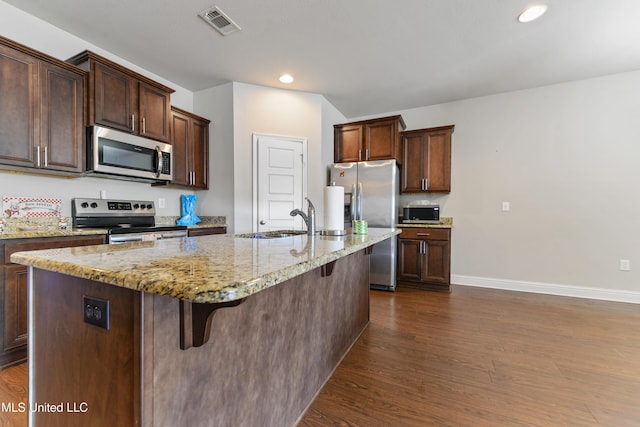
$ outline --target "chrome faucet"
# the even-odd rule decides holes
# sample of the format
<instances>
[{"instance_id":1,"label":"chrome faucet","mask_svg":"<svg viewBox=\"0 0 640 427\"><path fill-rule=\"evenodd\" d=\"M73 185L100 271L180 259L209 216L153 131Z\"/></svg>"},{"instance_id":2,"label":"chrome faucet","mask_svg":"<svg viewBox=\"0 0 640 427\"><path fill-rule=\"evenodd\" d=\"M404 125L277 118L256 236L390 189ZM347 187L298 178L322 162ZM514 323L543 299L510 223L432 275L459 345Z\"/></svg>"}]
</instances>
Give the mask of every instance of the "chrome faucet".
<instances>
[{"instance_id":1,"label":"chrome faucet","mask_svg":"<svg viewBox=\"0 0 640 427\"><path fill-rule=\"evenodd\" d=\"M304 221L307 227L307 235L315 235L316 231L315 208L311 201L306 197L305 198L308 203L308 209L307 214L298 209L295 209L290 212L290 215L293 217L300 215Z\"/></svg>"}]
</instances>

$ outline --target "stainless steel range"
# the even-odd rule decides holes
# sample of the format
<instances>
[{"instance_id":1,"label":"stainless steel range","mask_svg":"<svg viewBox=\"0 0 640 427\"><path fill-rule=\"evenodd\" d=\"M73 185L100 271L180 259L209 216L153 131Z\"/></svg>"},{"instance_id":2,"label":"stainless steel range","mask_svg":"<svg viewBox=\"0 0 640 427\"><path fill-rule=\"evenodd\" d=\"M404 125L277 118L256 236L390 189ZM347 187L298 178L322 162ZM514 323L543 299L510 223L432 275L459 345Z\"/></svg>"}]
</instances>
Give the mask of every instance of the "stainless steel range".
<instances>
[{"instance_id":1,"label":"stainless steel range","mask_svg":"<svg viewBox=\"0 0 640 427\"><path fill-rule=\"evenodd\" d=\"M108 228L108 243L117 243L187 237L187 226L155 226L155 207L153 201L98 199L77 198L72 200L72 210L73 226L77 228Z\"/></svg>"}]
</instances>

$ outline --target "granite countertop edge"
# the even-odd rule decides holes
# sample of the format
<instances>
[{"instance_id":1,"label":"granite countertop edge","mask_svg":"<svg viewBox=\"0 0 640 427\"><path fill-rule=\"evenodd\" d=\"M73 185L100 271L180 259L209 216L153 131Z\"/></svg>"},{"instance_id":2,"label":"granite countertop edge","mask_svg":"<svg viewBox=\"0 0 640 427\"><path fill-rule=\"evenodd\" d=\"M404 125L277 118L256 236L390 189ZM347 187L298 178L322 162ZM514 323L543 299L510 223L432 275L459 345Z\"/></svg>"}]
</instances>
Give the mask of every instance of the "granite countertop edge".
<instances>
[{"instance_id":1,"label":"granite countertop edge","mask_svg":"<svg viewBox=\"0 0 640 427\"><path fill-rule=\"evenodd\" d=\"M401 229L385 229L381 234L360 236L353 234L343 248L306 259L283 267L239 281L231 279L215 283L217 279L181 277L171 260L166 260L166 269L154 267L153 274L148 274L135 268L120 270L114 267L106 268L90 265L84 265L67 260L56 260L58 253L71 254L81 254L85 252L97 256L117 256L118 249L147 251L140 254L150 254L159 249L151 242L62 249L24 252L18 252L11 255L12 262L130 289L200 303L213 303L226 302L241 299L334 261L399 234ZM203 237L199 239L236 239L241 241L254 240L225 235ZM183 254L174 261L184 264ZM212 241L211 243L224 243L224 240ZM290 252L285 247L281 253ZM260 270L254 266L252 270ZM318 236L313 239L323 239ZM210 287L208 281L213 282Z\"/></svg>"}]
</instances>

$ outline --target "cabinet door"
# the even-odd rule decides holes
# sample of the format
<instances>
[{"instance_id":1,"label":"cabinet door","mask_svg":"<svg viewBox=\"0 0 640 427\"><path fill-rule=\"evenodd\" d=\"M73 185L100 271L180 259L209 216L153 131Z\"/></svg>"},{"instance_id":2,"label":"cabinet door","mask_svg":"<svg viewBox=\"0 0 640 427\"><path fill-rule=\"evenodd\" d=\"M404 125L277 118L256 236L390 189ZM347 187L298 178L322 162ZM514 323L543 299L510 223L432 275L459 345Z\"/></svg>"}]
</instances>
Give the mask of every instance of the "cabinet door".
<instances>
[{"instance_id":1,"label":"cabinet door","mask_svg":"<svg viewBox=\"0 0 640 427\"><path fill-rule=\"evenodd\" d=\"M169 130L170 114L170 94L163 91L150 85L140 82L139 85L139 112L140 116L139 129L139 135L164 142L168 142L170 138Z\"/></svg>"},{"instance_id":2,"label":"cabinet door","mask_svg":"<svg viewBox=\"0 0 640 427\"><path fill-rule=\"evenodd\" d=\"M422 263L422 256L421 249L423 240L413 239L398 239L398 266L397 279L402 280L418 281L421 279Z\"/></svg>"},{"instance_id":3,"label":"cabinet door","mask_svg":"<svg viewBox=\"0 0 640 427\"><path fill-rule=\"evenodd\" d=\"M40 134L41 160L40 167L51 169L74 172L82 172L84 168L83 160L85 135L84 128L84 76L50 64L41 63L40 79L41 91L41 109Z\"/></svg>"},{"instance_id":4,"label":"cabinet door","mask_svg":"<svg viewBox=\"0 0 640 427\"><path fill-rule=\"evenodd\" d=\"M423 134L418 133L403 136L402 140L403 152L403 163L401 185L401 192L420 192L423 188L423 167L424 163L423 158L423 142L424 138Z\"/></svg>"},{"instance_id":5,"label":"cabinet door","mask_svg":"<svg viewBox=\"0 0 640 427\"><path fill-rule=\"evenodd\" d=\"M334 128L334 163L349 162L356 162L362 159L362 148L363 138L361 125L345 125Z\"/></svg>"},{"instance_id":6,"label":"cabinet door","mask_svg":"<svg viewBox=\"0 0 640 427\"><path fill-rule=\"evenodd\" d=\"M27 267L20 265L9 265L4 267L4 338L5 336L3 352L27 343Z\"/></svg>"},{"instance_id":7,"label":"cabinet door","mask_svg":"<svg viewBox=\"0 0 640 427\"><path fill-rule=\"evenodd\" d=\"M190 185L190 168L188 152L188 146L190 126L190 119L186 116L178 112L172 111L172 138L171 142L172 146L173 177L172 184L185 185Z\"/></svg>"},{"instance_id":8,"label":"cabinet door","mask_svg":"<svg viewBox=\"0 0 640 427\"><path fill-rule=\"evenodd\" d=\"M422 156L426 164L425 179L427 180L425 186L427 191L450 192L451 160L451 132L429 133L425 142L425 147L426 153Z\"/></svg>"},{"instance_id":9,"label":"cabinet door","mask_svg":"<svg viewBox=\"0 0 640 427\"><path fill-rule=\"evenodd\" d=\"M37 101L38 94L36 88L38 68L38 61L34 58L5 46L0 45L0 163L8 165L32 167L36 165L35 145L38 138L36 125Z\"/></svg>"},{"instance_id":10,"label":"cabinet door","mask_svg":"<svg viewBox=\"0 0 640 427\"><path fill-rule=\"evenodd\" d=\"M208 137L209 123L194 119L193 118L191 125L191 133L192 137L191 150L191 162L193 175L192 180L192 186L201 189L208 189L208 174L209 156Z\"/></svg>"},{"instance_id":11,"label":"cabinet door","mask_svg":"<svg viewBox=\"0 0 640 427\"><path fill-rule=\"evenodd\" d=\"M422 281L432 283L449 284L450 280L450 245L449 241L439 240L429 240L425 242L426 253L424 255L424 261L422 265L421 278Z\"/></svg>"},{"instance_id":12,"label":"cabinet door","mask_svg":"<svg viewBox=\"0 0 640 427\"><path fill-rule=\"evenodd\" d=\"M387 120L385 121L378 121L364 124L364 142L363 146L364 150L362 157L363 160L384 160L396 158L396 148L398 131L397 120Z\"/></svg>"},{"instance_id":13,"label":"cabinet door","mask_svg":"<svg viewBox=\"0 0 640 427\"><path fill-rule=\"evenodd\" d=\"M225 234L226 232L226 227L212 227L208 228L203 228L189 229L188 232L188 236L191 237L204 236L208 235L221 234Z\"/></svg>"},{"instance_id":14,"label":"cabinet door","mask_svg":"<svg viewBox=\"0 0 640 427\"><path fill-rule=\"evenodd\" d=\"M133 133L137 132L137 104L138 82L134 79L127 75L97 62L93 62L94 86L94 111L95 117L92 118L95 123L126 132Z\"/></svg>"}]
</instances>

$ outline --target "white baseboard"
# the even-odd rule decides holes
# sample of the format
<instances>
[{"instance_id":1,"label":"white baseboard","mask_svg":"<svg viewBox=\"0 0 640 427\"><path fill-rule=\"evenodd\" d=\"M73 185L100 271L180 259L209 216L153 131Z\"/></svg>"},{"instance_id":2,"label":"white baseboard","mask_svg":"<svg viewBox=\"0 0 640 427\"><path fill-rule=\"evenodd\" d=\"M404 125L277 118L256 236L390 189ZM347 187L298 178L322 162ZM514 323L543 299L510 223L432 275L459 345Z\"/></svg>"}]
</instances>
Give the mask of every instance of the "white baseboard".
<instances>
[{"instance_id":1,"label":"white baseboard","mask_svg":"<svg viewBox=\"0 0 640 427\"><path fill-rule=\"evenodd\" d=\"M456 284L470 286L527 292L593 299L631 303L640 304L640 292L576 286L524 281L509 280L471 276L459 275L451 275L451 283Z\"/></svg>"}]
</instances>

